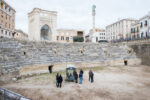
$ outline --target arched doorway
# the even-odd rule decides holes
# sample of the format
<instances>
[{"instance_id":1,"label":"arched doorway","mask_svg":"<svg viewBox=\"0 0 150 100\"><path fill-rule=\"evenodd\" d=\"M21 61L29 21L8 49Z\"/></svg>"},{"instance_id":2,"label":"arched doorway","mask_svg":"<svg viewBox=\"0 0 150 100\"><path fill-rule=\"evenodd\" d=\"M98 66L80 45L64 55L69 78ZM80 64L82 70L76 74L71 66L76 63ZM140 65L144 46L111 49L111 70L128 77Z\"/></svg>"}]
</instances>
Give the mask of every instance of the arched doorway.
<instances>
[{"instance_id":1,"label":"arched doorway","mask_svg":"<svg viewBox=\"0 0 150 100\"><path fill-rule=\"evenodd\" d=\"M49 72L51 75L52 71L54 65L51 65L49 66L48 67Z\"/></svg>"},{"instance_id":2,"label":"arched doorway","mask_svg":"<svg viewBox=\"0 0 150 100\"><path fill-rule=\"evenodd\" d=\"M128 61L126 60L124 60L124 65L127 66L128 65Z\"/></svg>"},{"instance_id":3,"label":"arched doorway","mask_svg":"<svg viewBox=\"0 0 150 100\"><path fill-rule=\"evenodd\" d=\"M43 27L42 25L41 32L40 36L41 40L51 40L50 36L51 38L51 30L49 26L48 25L44 25Z\"/></svg>"}]
</instances>

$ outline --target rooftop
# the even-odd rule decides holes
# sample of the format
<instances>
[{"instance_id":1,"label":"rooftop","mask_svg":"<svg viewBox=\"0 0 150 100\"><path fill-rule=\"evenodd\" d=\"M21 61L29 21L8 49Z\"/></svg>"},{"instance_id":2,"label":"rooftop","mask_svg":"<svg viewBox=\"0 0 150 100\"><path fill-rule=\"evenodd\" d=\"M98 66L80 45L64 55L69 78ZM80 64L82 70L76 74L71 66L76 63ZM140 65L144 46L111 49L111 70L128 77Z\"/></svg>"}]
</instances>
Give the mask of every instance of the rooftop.
<instances>
[{"instance_id":1,"label":"rooftop","mask_svg":"<svg viewBox=\"0 0 150 100\"><path fill-rule=\"evenodd\" d=\"M105 27L108 27L112 25L116 24L125 20L132 21L137 21L139 20L128 18L124 19L122 19L115 22Z\"/></svg>"},{"instance_id":2,"label":"rooftop","mask_svg":"<svg viewBox=\"0 0 150 100\"><path fill-rule=\"evenodd\" d=\"M12 10L16 12L14 8L10 6L7 2L3 0L3 3L10 7ZM1 9L1 8L0 7L0 9Z\"/></svg>"},{"instance_id":3,"label":"rooftop","mask_svg":"<svg viewBox=\"0 0 150 100\"><path fill-rule=\"evenodd\" d=\"M37 11L44 12L57 14L57 12L55 11L44 10L39 8L35 8L29 13L27 14L30 14Z\"/></svg>"}]
</instances>

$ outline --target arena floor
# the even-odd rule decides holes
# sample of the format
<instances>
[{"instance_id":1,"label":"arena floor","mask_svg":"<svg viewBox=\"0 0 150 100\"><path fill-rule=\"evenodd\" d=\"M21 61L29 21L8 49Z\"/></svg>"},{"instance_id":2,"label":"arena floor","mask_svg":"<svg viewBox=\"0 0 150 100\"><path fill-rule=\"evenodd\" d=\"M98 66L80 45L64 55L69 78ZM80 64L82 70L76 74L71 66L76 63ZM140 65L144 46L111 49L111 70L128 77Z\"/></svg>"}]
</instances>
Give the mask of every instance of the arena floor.
<instances>
[{"instance_id":1,"label":"arena floor","mask_svg":"<svg viewBox=\"0 0 150 100\"><path fill-rule=\"evenodd\" d=\"M63 82L63 84L62 88L56 88L55 82L55 78L56 72L52 74L44 74L37 76L27 78L19 80L18 81L5 84L3 84L3 87L9 89L22 95L28 98L30 98L34 100L149 100L150 96L149 94L150 92L150 67L146 66L123 66L121 67L105 67L93 68L94 74L94 83L90 83L88 80L88 70L90 69L84 69L84 79L83 84L79 84L73 83ZM60 73L62 74L64 79L65 79L65 73L66 72L62 71Z\"/></svg>"}]
</instances>

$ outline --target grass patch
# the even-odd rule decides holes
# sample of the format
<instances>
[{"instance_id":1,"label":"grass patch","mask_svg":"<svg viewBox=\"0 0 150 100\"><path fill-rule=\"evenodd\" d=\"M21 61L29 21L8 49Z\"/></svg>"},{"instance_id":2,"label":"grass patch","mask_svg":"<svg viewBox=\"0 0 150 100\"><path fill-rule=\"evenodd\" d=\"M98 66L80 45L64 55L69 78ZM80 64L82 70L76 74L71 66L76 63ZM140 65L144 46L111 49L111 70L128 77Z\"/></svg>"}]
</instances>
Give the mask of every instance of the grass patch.
<instances>
[{"instance_id":1,"label":"grass patch","mask_svg":"<svg viewBox=\"0 0 150 100\"><path fill-rule=\"evenodd\" d=\"M48 73L45 73L35 76L28 78L25 79L26 82L30 82L31 79L30 78L32 78L32 79L34 82L43 81L50 80L54 81L55 84L55 82L57 73L61 74L62 75L64 80L65 80L66 76L66 70L62 70L62 71L53 72L52 74ZM94 72L101 71L105 69L105 67L90 67L88 68L77 68L78 74L80 70L81 69L83 69L83 71L89 71L90 69L94 71Z\"/></svg>"},{"instance_id":2,"label":"grass patch","mask_svg":"<svg viewBox=\"0 0 150 100\"><path fill-rule=\"evenodd\" d=\"M121 66L111 66L115 68L120 68L120 69L124 67Z\"/></svg>"}]
</instances>

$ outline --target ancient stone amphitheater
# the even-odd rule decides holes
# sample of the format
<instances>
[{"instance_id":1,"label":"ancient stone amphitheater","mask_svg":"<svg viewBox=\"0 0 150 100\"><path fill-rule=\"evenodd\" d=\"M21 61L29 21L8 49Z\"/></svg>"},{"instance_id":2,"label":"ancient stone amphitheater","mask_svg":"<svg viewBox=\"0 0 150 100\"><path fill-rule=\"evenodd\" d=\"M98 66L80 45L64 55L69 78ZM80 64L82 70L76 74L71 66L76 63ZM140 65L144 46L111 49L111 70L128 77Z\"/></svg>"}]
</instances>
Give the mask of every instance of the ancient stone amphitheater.
<instances>
[{"instance_id":1,"label":"ancient stone amphitheater","mask_svg":"<svg viewBox=\"0 0 150 100\"><path fill-rule=\"evenodd\" d=\"M14 73L10 75L19 75L24 74L30 72L44 71L48 71L48 65L54 65L54 69L59 67L59 69L62 68L60 67L65 68L66 63L74 64L78 67L85 67L106 66L111 66L124 65L125 60L129 65L141 64L140 58L139 60L136 56L136 55L132 49L125 45L106 44L90 43L60 43L42 42L22 41L21 41L14 39L1 38L0 41L0 60L1 72L4 76L5 75L9 73Z\"/></svg>"}]
</instances>

